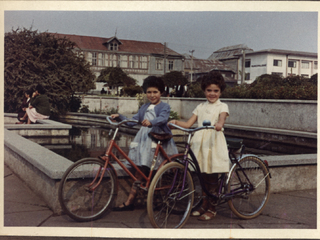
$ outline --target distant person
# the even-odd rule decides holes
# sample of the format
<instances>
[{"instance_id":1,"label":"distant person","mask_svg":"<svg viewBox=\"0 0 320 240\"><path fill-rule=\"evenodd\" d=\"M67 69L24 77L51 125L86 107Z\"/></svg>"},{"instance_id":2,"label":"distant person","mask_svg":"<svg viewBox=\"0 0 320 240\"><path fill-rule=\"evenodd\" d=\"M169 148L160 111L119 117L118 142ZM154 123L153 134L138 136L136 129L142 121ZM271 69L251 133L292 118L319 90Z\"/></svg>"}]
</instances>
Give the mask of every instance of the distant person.
<instances>
[{"instance_id":1,"label":"distant person","mask_svg":"<svg viewBox=\"0 0 320 240\"><path fill-rule=\"evenodd\" d=\"M134 115L131 119L138 120L142 126L131 143L130 146L129 156L142 172L147 173L150 169L154 154L155 146L152 139L149 135L152 129L153 132L172 134L170 129L167 125L167 121L170 115L170 105L161 101L161 95L164 91L164 83L160 77L150 76L144 80L142 87L147 96L149 103L142 105L137 114ZM127 200L119 206L113 208L113 211L123 211L134 210L134 201L137 194L137 187L133 184ZM169 156L178 153L177 148L172 138L168 141L162 144L165 151ZM120 114L113 114L110 116L114 119L119 117L122 121L128 118ZM163 156L159 154L155 167L156 170L163 160ZM141 175L136 171L135 175L139 182L143 180ZM133 123L128 123L128 125L136 125Z\"/></svg>"},{"instance_id":2,"label":"distant person","mask_svg":"<svg viewBox=\"0 0 320 240\"><path fill-rule=\"evenodd\" d=\"M31 99L30 100L30 104L29 108L26 109L27 115L28 117L27 124L34 123L38 120L44 119L48 119L50 115L50 105L49 100L46 94L45 95L46 92L44 88L41 84L38 84L35 89L35 91L32 95Z\"/></svg>"},{"instance_id":3,"label":"distant person","mask_svg":"<svg viewBox=\"0 0 320 240\"><path fill-rule=\"evenodd\" d=\"M29 106L29 101L30 103L31 96L33 92L31 89L25 91L23 101L20 107L19 106L18 115L18 120L20 121L15 124L22 124L26 122L27 120L26 110Z\"/></svg>"},{"instance_id":4,"label":"distant person","mask_svg":"<svg viewBox=\"0 0 320 240\"><path fill-rule=\"evenodd\" d=\"M106 94L107 93L103 87L100 93L102 94Z\"/></svg>"}]
</instances>

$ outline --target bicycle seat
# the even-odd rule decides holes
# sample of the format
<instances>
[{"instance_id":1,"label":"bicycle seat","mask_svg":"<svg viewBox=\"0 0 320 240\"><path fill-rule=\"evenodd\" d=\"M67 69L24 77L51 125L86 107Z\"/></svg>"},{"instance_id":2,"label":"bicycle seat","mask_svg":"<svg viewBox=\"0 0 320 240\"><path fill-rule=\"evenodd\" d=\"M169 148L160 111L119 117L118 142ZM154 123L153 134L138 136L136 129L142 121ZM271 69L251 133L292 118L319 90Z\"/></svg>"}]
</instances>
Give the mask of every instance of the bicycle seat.
<instances>
[{"instance_id":1,"label":"bicycle seat","mask_svg":"<svg viewBox=\"0 0 320 240\"><path fill-rule=\"evenodd\" d=\"M231 149L237 149L241 148L241 147L243 144L243 139L231 138L226 138L228 148Z\"/></svg>"},{"instance_id":2,"label":"bicycle seat","mask_svg":"<svg viewBox=\"0 0 320 240\"><path fill-rule=\"evenodd\" d=\"M170 140L172 137L172 135L167 133L157 133L151 132L150 131L149 136L152 138L157 141L159 141L159 140L164 142Z\"/></svg>"}]
</instances>

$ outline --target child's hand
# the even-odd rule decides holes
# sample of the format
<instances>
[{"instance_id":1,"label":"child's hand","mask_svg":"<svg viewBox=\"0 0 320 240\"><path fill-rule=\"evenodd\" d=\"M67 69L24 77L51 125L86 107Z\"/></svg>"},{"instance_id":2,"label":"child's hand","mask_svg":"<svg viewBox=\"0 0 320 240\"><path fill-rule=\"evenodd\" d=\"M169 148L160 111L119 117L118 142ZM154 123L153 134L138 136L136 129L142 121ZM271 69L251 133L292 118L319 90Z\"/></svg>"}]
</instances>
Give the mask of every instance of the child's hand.
<instances>
[{"instance_id":1,"label":"child's hand","mask_svg":"<svg viewBox=\"0 0 320 240\"><path fill-rule=\"evenodd\" d=\"M120 114L111 114L111 118L114 119L120 116L118 115Z\"/></svg>"},{"instance_id":2,"label":"child's hand","mask_svg":"<svg viewBox=\"0 0 320 240\"><path fill-rule=\"evenodd\" d=\"M219 123L217 123L213 126L215 126L215 130L217 131L221 131L223 127L223 125Z\"/></svg>"},{"instance_id":3,"label":"child's hand","mask_svg":"<svg viewBox=\"0 0 320 240\"><path fill-rule=\"evenodd\" d=\"M178 121L174 120L170 120L172 121L169 121L167 125L168 125L170 129L174 129L174 125L173 127L170 123L177 125L176 122Z\"/></svg>"},{"instance_id":4,"label":"child's hand","mask_svg":"<svg viewBox=\"0 0 320 240\"><path fill-rule=\"evenodd\" d=\"M152 126L151 122L149 120L145 119L141 122L142 126L146 126L147 127Z\"/></svg>"}]
</instances>

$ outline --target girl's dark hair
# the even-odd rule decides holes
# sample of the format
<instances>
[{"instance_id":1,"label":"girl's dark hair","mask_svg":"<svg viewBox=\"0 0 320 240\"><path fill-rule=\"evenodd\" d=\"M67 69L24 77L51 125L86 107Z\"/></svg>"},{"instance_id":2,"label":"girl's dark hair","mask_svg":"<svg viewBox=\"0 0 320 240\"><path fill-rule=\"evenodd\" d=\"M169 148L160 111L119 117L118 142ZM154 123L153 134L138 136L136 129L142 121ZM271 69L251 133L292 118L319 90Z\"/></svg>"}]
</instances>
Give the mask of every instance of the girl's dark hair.
<instances>
[{"instance_id":1,"label":"girl's dark hair","mask_svg":"<svg viewBox=\"0 0 320 240\"><path fill-rule=\"evenodd\" d=\"M212 84L214 84L218 86L220 89L222 93L226 87L226 85L223 77L220 72L209 72L208 74L204 76L201 82L201 88L204 92L206 88Z\"/></svg>"},{"instance_id":2,"label":"girl's dark hair","mask_svg":"<svg viewBox=\"0 0 320 240\"><path fill-rule=\"evenodd\" d=\"M163 81L160 77L152 76L150 76L145 79L144 80L142 87L145 93L149 87L154 87L156 88L160 91L161 95L163 93L165 89L165 85Z\"/></svg>"},{"instance_id":3,"label":"girl's dark hair","mask_svg":"<svg viewBox=\"0 0 320 240\"><path fill-rule=\"evenodd\" d=\"M30 96L32 96L33 93L33 89L29 89L25 91L26 94Z\"/></svg>"},{"instance_id":4,"label":"girl's dark hair","mask_svg":"<svg viewBox=\"0 0 320 240\"><path fill-rule=\"evenodd\" d=\"M44 87L40 84L38 84L35 89L37 91L39 92L37 93L44 94L45 94L46 91L45 91Z\"/></svg>"}]
</instances>

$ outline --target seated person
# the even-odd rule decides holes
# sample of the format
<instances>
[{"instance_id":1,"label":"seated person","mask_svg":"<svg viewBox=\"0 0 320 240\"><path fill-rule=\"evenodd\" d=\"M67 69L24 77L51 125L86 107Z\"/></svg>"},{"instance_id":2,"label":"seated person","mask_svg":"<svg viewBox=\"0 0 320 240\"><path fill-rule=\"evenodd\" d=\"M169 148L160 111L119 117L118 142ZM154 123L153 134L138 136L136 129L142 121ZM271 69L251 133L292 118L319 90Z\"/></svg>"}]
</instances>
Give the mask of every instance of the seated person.
<instances>
[{"instance_id":1,"label":"seated person","mask_svg":"<svg viewBox=\"0 0 320 240\"><path fill-rule=\"evenodd\" d=\"M26 90L24 94L24 98L22 103L18 111L18 120L20 121L15 123L18 124L22 124L27 121L25 119L23 122L22 118L26 119L27 115L25 118L24 117L26 114L26 108L30 107L29 106L30 98L33 92L30 88L30 90Z\"/></svg>"},{"instance_id":2,"label":"seated person","mask_svg":"<svg viewBox=\"0 0 320 240\"><path fill-rule=\"evenodd\" d=\"M34 124L37 120L42 119L48 119L50 115L50 107L49 100L46 94L45 95L45 90L41 84L38 84L36 87L31 99L30 100L30 106L26 110L28 118L27 124L28 123L29 125L32 121Z\"/></svg>"}]
</instances>

